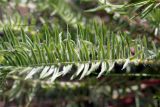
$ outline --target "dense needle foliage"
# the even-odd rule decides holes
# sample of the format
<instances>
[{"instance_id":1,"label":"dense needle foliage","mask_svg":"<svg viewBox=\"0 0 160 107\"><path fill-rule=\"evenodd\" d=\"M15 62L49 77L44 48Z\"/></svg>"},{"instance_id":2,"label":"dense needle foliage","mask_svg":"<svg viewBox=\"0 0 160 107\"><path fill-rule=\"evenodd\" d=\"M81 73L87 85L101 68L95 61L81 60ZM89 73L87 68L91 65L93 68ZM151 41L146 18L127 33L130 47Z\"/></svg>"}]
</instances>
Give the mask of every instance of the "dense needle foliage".
<instances>
[{"instance_id":1,"label":"dense needle foliage","mask_svg":"<svg viewBox=\"0 0 160 107\"><path fill-rule=\"evenodd\" d=\"M127 107L157 107L159 102L160 71L160 18L160 0L123 0L119 1L109 0L28 0L20 0L12 1L3 0L0 4L1 5L0 12L2 15L0 18L0 73L0 98L5 107L12 106L12 104L18 106L33 106L40 107L38 106L87 107L89 106L94 107L123 107L124 105Z\"/></svg>"}]
</instances>

